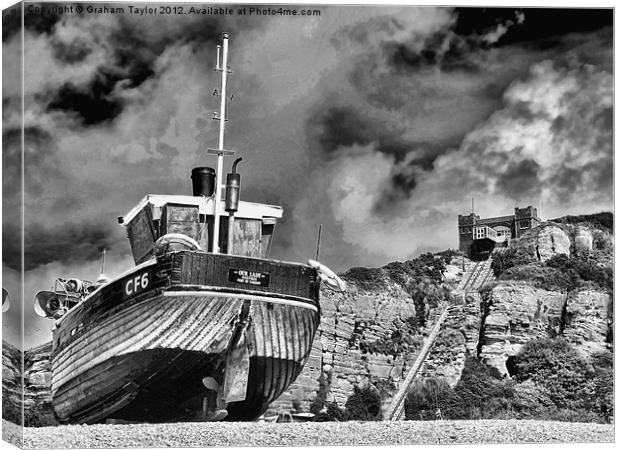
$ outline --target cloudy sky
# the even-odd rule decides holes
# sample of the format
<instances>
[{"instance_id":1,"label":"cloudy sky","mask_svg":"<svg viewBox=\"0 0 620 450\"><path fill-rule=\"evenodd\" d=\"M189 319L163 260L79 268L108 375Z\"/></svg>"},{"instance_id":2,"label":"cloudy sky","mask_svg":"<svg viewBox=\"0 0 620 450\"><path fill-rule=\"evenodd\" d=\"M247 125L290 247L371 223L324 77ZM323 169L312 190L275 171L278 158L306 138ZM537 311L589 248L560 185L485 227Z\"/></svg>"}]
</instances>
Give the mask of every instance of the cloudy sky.
<instances>
[{"instance_id":1,"label":"cloudy sky","mask_svg":"<svg viewBox=\"0 0 620 450\"><path fill-rule=\"evenodd\" d=\"M302 262L313 255L317 224L323 224L322 261L339 271L354 266L376 266L457 245L456 215L469 212L473 196L480 215L509 215L516 205L541 204L544 218L613 210L612 10L431 8L397 7L319 7L320 17L177 15L88 14L27 14L25 37L25 287L26 347L49 339L50 322L33 318L30 301L37 290L50 288L56 276L97 277L100 249L108 249L107 274L113 276L132 266L128 242L116 221L147 193L189 194L191 167L216 163L204 150L217 144L217 122L210 120L219 103L211 93L220 84L214 68L215 48L223 31L229 32L231 77L227 146L242 156L242 199L282 205L286 216L278 227L272 257ZM20 92L19 78L20 34L17 24L9 20L3 27L3 286L19 293L19 224ZM6 338L15 337L14 330L2 327ZM18 321L18 306L8 314Z\"/></svg>"}]
</instances>

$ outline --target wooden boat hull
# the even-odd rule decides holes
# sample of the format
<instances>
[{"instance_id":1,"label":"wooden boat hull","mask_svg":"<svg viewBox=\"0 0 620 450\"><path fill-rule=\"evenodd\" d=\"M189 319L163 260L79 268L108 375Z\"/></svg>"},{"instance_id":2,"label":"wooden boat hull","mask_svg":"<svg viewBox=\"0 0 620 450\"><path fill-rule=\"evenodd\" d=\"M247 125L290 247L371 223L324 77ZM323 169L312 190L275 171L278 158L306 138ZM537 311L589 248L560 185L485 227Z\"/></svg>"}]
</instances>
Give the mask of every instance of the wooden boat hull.
<instances>
[{"instance_id":1,"label":"wooden boat hull","mask_svg":"<svg viewBox=\"0 0 620 450\"><path fill-rule=\"evenodd\" d=\"M100 289L56 325L52 358L52 402L57 415L62 422L95 422L110 418L146 421L167 421L199 418L207 391L202 382L204 377L212 377L223 385L232 370L245 371L244 399L228 403L229 420L252 420L264 412L270 403L286 390L299 374L308 356L319 320L318 285L315 272L310 267L249 258L205 254L200 252L178 252L137 268ZM235 343L247 355L248 365L243 370L231 368L230 350ZM244 287L260 278L268 274L269 283ZM244 277L241 283L235 274L240 271ZM220 273L233 275L218 279ZM243 271L251 272L248 278Z\"/></svg>"}]
</instances>

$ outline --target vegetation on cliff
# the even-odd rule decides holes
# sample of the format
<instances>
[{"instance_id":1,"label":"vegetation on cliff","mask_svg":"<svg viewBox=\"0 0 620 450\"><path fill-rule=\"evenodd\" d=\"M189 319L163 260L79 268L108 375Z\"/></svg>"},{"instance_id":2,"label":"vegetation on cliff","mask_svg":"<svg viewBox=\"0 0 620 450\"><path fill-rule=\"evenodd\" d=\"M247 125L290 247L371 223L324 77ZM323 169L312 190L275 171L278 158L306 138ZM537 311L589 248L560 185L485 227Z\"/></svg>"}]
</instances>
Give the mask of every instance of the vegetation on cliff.
<instances>
[{"instance_id":1,"label":"vegetation on cliff","mask_svg":"<svg viewBox=\"0 0 620 450\"><path fill-rule=\"evenodd\" d=\"M460 253L455 250L447 250L436 253L425 253L416 258L402 262L396 261L390 263L381 268L376 268L354 267L348 270L344 275L346 279L353 281L360 287L367 288L384 285L386 284L386 280L389 279L406 289L413 283L424 283L436 285L440 285L443 280L443 273L453 257Z\"/></svg>"},{"instance_id":2,"label":"vegetation on cliff","mask_svg":"<svg viewBox=\"0 0 620 450\"><path fill-rule=\"evenodd\" d=\"M613 358L611 352L601 352L588 360L577 352L571 345L560 339L545 339L529 341L511 363L512 377L503 379L495 377L490 369L473 357L467 359L460 381L453 389L442 379L430 379L416 384L408 394L406 405L406 418L410 420L459 419L528 419L609 423L613 416Z\"/></svg>"},{"instance_id":3,"label":"vegetation on cliff","mask_svg":"<svg viewBox=\"0 0 620 450\"><path fill-rule=\"evenodd\" d=\"M372 269L360 267L352 268L344 274L346 279L365 289L379 288L386 285L390 281L401 287L413 300L415 307L415 316L394 319L391 328L393 332L377 340L367 340L357 325L349 343L350 347L356 347L365 353L378 353L396 356L414 351L419 347L419 334L427 324L429 313L437 308L439 304L450 302L451 298L450 289L443 284L443 275L452 258L460 253L452 249L437 253L425 253L416 258L403 262L392 262L381 268Z\"/></svg>"},{"instance_id":4,"label":"vegetation on cliff","mask_svg":"<svg viewBox=\"0 0 620 450\"><path fill-rule=\"evenodd\" d=\"M613 213L609 212L601 212L601 213L586 215L566 216L559 218L553 219L550 221L561 224L581 224L585 223L599 230L606 231L613 234Z\"/></svg>"},{"instance_id":5,"label":"vegetation on cliff","mask_svg":"<svg viewBox=\"0 0 620 450\"><path fill-rule=\"evenodd\" d=\"M492 257L492 268L498 280L510 280L527 281L535 287L548 290L568 292L580 288L591 288L613 293L613 213L600 213L588 216L568 216L554 220L530 232L522 238L516 240L503 252L493 252ZM542 258L538 253L538 248L526 242L547 227L556 227L560 233L569 237L570 247L565 250L567 254L560 252L548 258ZM582 244L578 246L580 233L587 235L586 240L591 240L584 249ZM552 252L554 243L552 238L551 247Z\"/></svg>"}]
</instances>

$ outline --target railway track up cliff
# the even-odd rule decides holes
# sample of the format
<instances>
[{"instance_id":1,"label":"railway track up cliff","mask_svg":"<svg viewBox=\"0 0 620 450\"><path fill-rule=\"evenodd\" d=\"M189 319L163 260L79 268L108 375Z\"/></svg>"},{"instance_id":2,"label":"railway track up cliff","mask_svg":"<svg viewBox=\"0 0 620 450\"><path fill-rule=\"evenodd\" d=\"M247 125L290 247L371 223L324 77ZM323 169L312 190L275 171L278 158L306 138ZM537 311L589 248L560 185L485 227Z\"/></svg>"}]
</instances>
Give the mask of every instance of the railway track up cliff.
<instances>
[{"instance_id":1,"label":"railway track up cliff","mask_svg":"<svg viewBox=\"0 0 620 450\"><path fill-rule=\"evenodd\" d=\"M385 413L384 418L391 421L401 420L404 416L405 400L409 389L416 380L422 366L441 330L442 325L448 316L451 307L447 306L437 320L431 332L427 338L414 363L408 372L400 388L392 400Z\"/></svg>"},{"instance_id":2,"label":"railway track up cliff","mask_svg":"<svg viewBox=\"0 0 620 450\"><path fill-rule=\"evenodd\" d=\"M426 360L432 352L434 345L444 326L448 320L452 311L462 310L463 306L457 305L448 305L443 311L436 321L434 326L426 340L413 365L409 370L398 391L387 408L383 418L392 421L400 420L404 419L405 401L406 397L410 389L419 378L424 369L423 367ZM467 295L477 294L485 285L494 279L494 275L491 266L492 260L490 258L485 260L474 263L463 273L462 279L454 293L455 296L463 296L463 304Z\"/></svg>"}]
</instances>

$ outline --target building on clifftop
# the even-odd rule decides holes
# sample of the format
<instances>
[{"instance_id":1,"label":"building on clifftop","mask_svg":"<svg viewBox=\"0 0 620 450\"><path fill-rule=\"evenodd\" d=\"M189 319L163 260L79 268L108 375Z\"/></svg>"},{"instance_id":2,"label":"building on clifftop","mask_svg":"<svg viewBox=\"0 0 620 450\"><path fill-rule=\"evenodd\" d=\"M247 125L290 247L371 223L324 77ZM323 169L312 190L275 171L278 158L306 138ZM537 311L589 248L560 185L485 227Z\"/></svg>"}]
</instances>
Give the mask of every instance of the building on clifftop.
<instances>
[{"instance_id":1,"label":"building on clifftop","mask_svg":"<svg viewBox=\"0 0 620 450\"><path fill-rule=\"evenodd\" d=\"M523 233L540 225L540 220L537 209L531 205L524 208L515 207L513 215L486 218L482 219L473 212L468 215L458 215L459 243L459 250L474 260L487 258L496 246L506 246L509 240L520 237Z\"/></svg>"}]
</instances>

